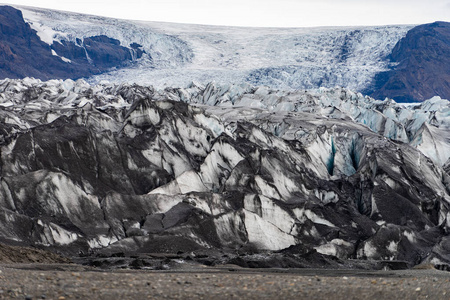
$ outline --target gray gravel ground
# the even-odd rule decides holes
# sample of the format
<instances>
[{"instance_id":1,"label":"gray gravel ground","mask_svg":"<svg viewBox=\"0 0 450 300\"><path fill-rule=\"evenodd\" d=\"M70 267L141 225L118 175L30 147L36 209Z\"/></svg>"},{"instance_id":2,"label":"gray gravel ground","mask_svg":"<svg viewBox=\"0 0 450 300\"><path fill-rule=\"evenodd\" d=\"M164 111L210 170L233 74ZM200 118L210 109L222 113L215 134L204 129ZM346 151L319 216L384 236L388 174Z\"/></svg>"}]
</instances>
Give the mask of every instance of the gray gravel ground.
<instances>
[{"instance_id":1,"label":"gray gravel ground","mask_svg":"<svg viewBox=\"0 0 450 300\"><path fill-rule=\"evenodd\" d=\"M216 268L199 267L195 269L171 271L149 271L119 270L107 271L75 265L5 264L0 266L0 299L129 299L298 299L384 299L450 299L450 272L434 270L372 271L345 270L279 269L250 270L231 266Z\"/></svg>"}]
</instances>

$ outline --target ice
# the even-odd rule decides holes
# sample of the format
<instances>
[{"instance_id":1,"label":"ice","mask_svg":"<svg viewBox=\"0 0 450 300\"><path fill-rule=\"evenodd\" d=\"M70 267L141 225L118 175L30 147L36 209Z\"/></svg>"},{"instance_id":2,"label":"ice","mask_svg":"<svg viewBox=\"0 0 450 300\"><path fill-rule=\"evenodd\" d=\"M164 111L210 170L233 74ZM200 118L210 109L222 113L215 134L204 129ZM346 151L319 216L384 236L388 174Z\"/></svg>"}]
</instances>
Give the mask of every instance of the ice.
<instances>
[{"instance_id":1,"label":"ice","mask_svg":"<svg viewBox=\"0 0 450 300\"><path fill-rule=\"evenodd\" d=\"M335 225L325 219L322 218L313 212L311 210L302 208L303 209L294 209L293 211L296 217L299 221L303 223L307 220L311 220L313 223L325 225L331 227L336 227Z\"/></svg>"},{"instance_id":2,"label":"ice","mask_svg":"<svg viewBox=\"0 0 450 300\"><path fill-rule=\"evenodd\" d=\"M398 249L398 243L394 241L390 241L387 247L387 250L393 254L396 254Z\"/></svg>"},{"instance_id":3,"label":"ice","mask_svg":"<svg viewBox=\"0 0 450 300\"><path fill-rule=\"evenodd\" d=\"M273 250L280 250L288 247L296 243L294 237L282 231L277 227L253 213L244 210L245 216L245 227L247 232L248 238L250 243L256 244L260 249Z\"/></svg>"},{"instance_id":4,"label":"ice","mask_svg":"<svg viewBox=\"0 0 450 300\"><path fill-rule=\"evenodd\" d=\"M323 165L327 168L329 174L333 176L334 160L334 153L333 137L326 131L322 136L318 135L314 142L309 144L307 150L310 156L314 159L318 161L322 161Z\"/></svg>"},{"instance_id":5,"label":"ice","mask_svg":"<svg viewBox=\"0 0 450 300\"><path fill-rule=\"evenodd\" d=\"M415 233L413 231L409 231L405 230L403 233L403 235L407 238L409 242L413 244L417 242L417 238Z\"/></svg>"},{"instance_id":6,"label":"ice","mask_svg":"<svg viewBox=\"0 0 450 300\"><path fill-rule=\"evenodd\" d=\"M59 226L55 224L50 224L50 228L53 239L56 244L62 245L66 245L70 244L74 242L78 239L78 235L74 233L65 230Z\"/></svg>"},{"instance_id":7,"label":"ice","mask_svg":"<svg viewBox=\"0 0 450 300\"><path fill-rule=\"evenodd\" d=\"M224 132L224 127L222 123L218 118L213 115L209 116L207 116L203 114L196 114L194 117L195 121L199 124L201 124L204 128L208 128L213 134L214 132L214 138L218 137L218 136Z\"/></svg>"},{"instance_id":8,"label":"ice","mask_svg":"<svg viewBox=\"0 0 450 300\"><path fill-rule=\"evenodd\" d=\"M207 190L202 181L199 175L194 171L187 171L180 175L173 181L164 186L155 189L150 192L150 194L164 194L168 195L185 194L192 192L206 192Z\"/></svg>"},{"instance_id":9,"label":"ice","mask_svg":"<svg viewBox=\"0 0 450 300\"><path fill-rule=\"evenodd\" d=\"M321 86L327 87L344 86L357 90L363 90L370 85L375 74L388 69L390 65L386 58L396 44L412 26L347 27L323 28L252 28L127 21L58 11L51 11L20 6L26 21L37 31L40 38L49 44L63 40L74 41L97 35L106 35L120 41L122 46L129 47L131 43L139 43L148 54L125 69L119 69L89 78L90 83L98 83L103 81L136 83L146 85L150 84L163 88L169 86L200 86L212 81L222 84L245 82L256 85L282 89L309 89ZM205 93L204 104L214 105L218 102L230 101L227 95ZM259 100L246 97L242 102L257 107L264 106ZM230 91L231 96L246 88L234 86ZM262 89L257 94L264 97L268 94Z\"/></svg>"},{"instance_id":10,"label":"ice","mask_svg":"<svg viewBox=\"0 0 450 300\"><path fill-rule=\"evenodd\" d=\"M187 158L183 157L179 154L173 151L167 150L166 149L163 153L162 162L162 166L168 173L172 174L176 177L192 169L192 167L189 163Z\"/></svg>"},{"instance_id":11,"label":"ice","mask_svg":"<svg viewBox=\"0 0 450 300\"><path fill-rule=\"evenodd\" d=\"M178 133L186 149L189 153L203 157L206 156L210 149L210 143L211 137L208 132L202 128L198 127L197 128L197 124L186 124L182 119L177 119L175 125L178 131Z\"/></svg>"},{"instance_id":12,"label":"ice","mask_svg":"<svg viewBox=\"0 0 450 300\"><path fill-rule=\"evenodd\" d=\"M214 223L217 229L217 233L222 243L226 245L232 246L238 244L243 244L246 242L242 240L236 240L236 237L239 236L239 228L243 227L242 219L238 217L237 212L231 212L220 215L214 219Z\"/></svg>"},{"instance_id":13,"label":"ice","mask_svg":"<svg viewBox=\"0 0 450 300\"><path fill-rule=\"evenodd\" d=\"M450 157L450 149L449 145L450 139L450 135L447 129L441 130L433 126L424 123L420 129L417 132L410 144L419 150L428 157L441 166L445 164Z\"/></svg>"},{"instance_id":14,"label":"ice","mask_svg":"<svg viewBox=\"0 0 450 300\"><path fill-rule=\"evenodd\" d=\"M444 108L448 107L448 100L442 99L441 97L437 96L434 97L423 102L421 105L422 110L427 111L438 111Z\"/></svg>"},{"instance_id":15,"label":"ice","mask_svg":"<svg viewBox=\"0 0 450 300\"><path fill-rule=\"evenodd\" d=\"M373 245L371 241L367 241L369 242L364 243L364 247L362 248L363 254L358 254L358 256L367 257L368 259L372 259L377 256L378 252L378 249Z\"/></svg>"},{"instance_id":16,"label":"ice","mask_svg":"<svg viewBox=\"0 0 450 300\"><path fill-rule=\"evenodd\" d=\"M110 237L106 235L100 235L88 241L90 248L94 249L106 247L115 242L118 241L116 237Z\"/></svg>"},{"instance_id":17,"label":"ice","mask_svg":"<svg viewBox=\"0 0 450 300\"><path fill-rule=\"evenodd\" d=\"M306 217L314 223L318 224L322 224L331 227L336 227L335 225L325 219L322 218L317 215L310 210L305 210L304 213Z\"/></svg>"},{"instance_id":18,"label":"ice","mask_svg":"<svg viewBox=\"0 0 450 300\"><path fill-rule=\"evenodd\" d=\"M435 257L431 259L430 262L433 265L445 265L446 263L440 259L436 257Z\"/></svg>"},{"instance_id":19,"label":"ice","mask_svg":"<svg viewBox=\"0 0 450 300\"><path fill-rule=\"evenodd\" d=\"M38 219L37 224L43 229L43 234L41 234L41 239L44 245L50 246L55 244L60 245L67 245L72 243L76 241L79 237L76 233L66 230L56 224L52 223L45 223Z\"/></svg>"},{"instance_id":20,"label":"ice","mask_svg":"<svg viewBox=\"0 0 450 300\"><path fill-rule=\"evenodd\" d=\"M36 30L37 34L41 40L45 43L49 45L52 45L54 41L57 41L56 37L60 35L61 35L61 33L53 29L49 26L43 24L40 20L40 18L38 14L31 12L33 11L22 10L22 14L23 14L25 20L29 23L31 28L35 30ZM56 52L55 54L52 55L56 55Z\"/></svg>"},{"instance_id":21,"label":"ice","mask_svg":"<svg viewBox=\"0 0 450 300\"><path fill-rule=\"evenodd\" d=\"M210 153L206 158L204 162L200 168L200 175L205 186L209 188L217 188L223 180L222 178L227 178L230 172L240 161L244 159L239 152L235 149L229 144L224 142L215 143Z\"/></svg>"},{"instance_id":22,"label":"ice","mask_svg":"<svg viewBox=\"0 0 450 300\"><path fill-rule=\"evenodd\" d=\"M245 197L244 207L245 209L254 213L258 214L260 217L274 225L282 231L288 233L291 231L294 225L294 219L290 216L288 212L277 205L270 199L260 195L258 203L255 203L255 198Z\"/></svg>"},{"instance_id":23,"label":"ice","mask_svg":"<svg viewBox=\"0 0 450 300\"><path fill-rule=\"evenodd\" d=\"M138 22L119 20L88 15L81 16L80 14L26 7L18 7L22 11L24 18L37 33L41 40L50 45L65 40L77 43L77 39L83 39L89 37L103 35L119 40L122 46L131 48L130 46L133 42L141 45L146 52L151 53L151 57L144 53L144 59L140 60L138 64L143 70L149 70L156 65L162 68L168 68L181 65L192 60L192 51L185 42L173 36L168 35L154 29L151 25ZM128 78L124 78L122 73L119 70L116 75L122 76L122 81L136 82ZM136 66L131 66L132 71Z\"/></svg>"},{"instance_id":24,"label":"ice","mask_svg":"<svg viewBox=\"0 0 450 300\"><path fill-rule=\"evenodd\" d=\"M315 247L314 248L317 252L325 255L336 256L337 256L337 250L335 245L330 243L331 244L327 244Z\"/></svg>"},{"instance_id":25,"label":"ice","mask_svg":"<svg viewBox=\"0 0 450 300\"><path fill-rule=\"evenodd\" d=\"M152 108L149 108L142 106L138 109L133 111L129 117L130 122L134 125L139 126L144 126L147 124L151 124L155 125L159 123L161 119L159 113L156 109Z\"/></svg>"},{"instance_id":26,"label":"ice","mask_svg":"<svg viewBox=\"0 0 450 300\"><path fill-rule=\"evenodd\" d=\"M255 182L262 196L263 194L264 196L272 199L276 199L280 200L281 196L275 186L272 185L265 181L262 177L258 175L259 176L255 176Z\"/></svg>"},{"instance_id":27,"label":"ice","mask_svg":"<svg viewBox=\"0 0 450 300\"><path fill-rule=\"evenodd\" d=\"M276 195L278 195L284 199L290 199L292 194L300 190L299 189L298 183L294 178L290 178L284 168L278 160L266 156L262 159L262 163L267 166L267 170L270 174L273 180L273 184L276 190ZM260 180L258 176L255 180L258 178L257 182L260 187L264 184Z\"/></svg>"},{"instance_id":28,"label":"ice","mask_svg":"<svg viewBox=\"0 0 450 300\"><path fill-rule=\"evenodd\" d=\"M192 192L203 192L207 191L207 190L202 181L200 177L196 172L192 171L189 171L184 173L176 179L177 182L179 187L182 194L186 194Z\"/></svg>"},{"instance_id":29,"label":"ice","mask_svg":"<svg viewBox=\"0 0 450 300\"><path fill-rule=\"evenodd\" d=\"M417 147L441 166L448 159L447 148L442 146L449 138L445 130L450 128L450 106L449 101L436 98L423 104L425 109L420 105L401 105L391 101L381 102L343 88L322 89L314 90L289 92L273 91L268 92L267 88L262 90L256 95L252 92L244 91L240 94L229 98L234 107L239 107L239 115L247 120L256 121L254 115L260 112L255 108L247 107L243 104L253 105L256 100L259 107L263 107L273 114L275 119L277 114L282 115L289 111L302 111L320 114L327 118L339 118L343 119L347 116L368 127L375 132L381 134L387 138L405 143L411 142L412 146ZM315 143L308 142L309 155L321 160L331 171L330 158L335 154L334 158L346 161L348 158L342 157L342 153L333 153L331 145L333 131L329 129L319 136ZM418 147L420 143L414 141L414 136L418 134L424 124L433 124L433 136L439 136L435 150L440 153L430 153L431 148ZM293 134L293 139L300 135L302 131L298 130L294 134L279 125L274 124L273 134L286 138L287 133ZM232 116L232 111L224 109L218 110L207 108L213 113L231 121L238 118ZM254 130L254 137L264 143L268 142L267 138ZM227 93L229 86L223 88L216 84L215 88L219 94ZM354 172L349 166L337 170L347 175ZM195 103L200 100L194 95L184 94ZM271 98L275 95L279 98L275 101ZM436 127L442 129L440 133L436 132ZM282 118L279 123L285 122L286 118ZM247 99L252 99L250 103L246 103ZM329 105L333 105L335 109L330 109Z\"/></svg>"},{"instance_id":30,"label":"ice","mask_svg":"<svg viewBox=\"0 0 450 300\"><path fill-rule=\"evenodd\" d=\"M343 259L347 259L347 254L343 251L341 249L346 247L347 248L352 249L353 245L352 244L341 239L333 239L330 243L324 244L313 248L317 251L317 252L322 254L327 255L338 257ZM344 253L341 254L341 252L344 252Z\"/></svg>"},{"instance_id":31,"label":"ice","mask_svg":"<svg viewBox=\"0 0 450 300\"><path fill-rule=\"evenodd\" d=\"M418 215L422 208L425 221L419 220L417 224L425 229L434 225L449 227L448 173L439 165L448 161L449 101L435 99L424 105L404 106L391 101L378 101L343 88L325 88L309 90L285 91L263 87L211 84L161 90L134 85L105 83L91 87L85 81L57 80L45 82L33 79L0 81L0 99L11 99L13 106L0 111L0 117L5 125L5 142L1 150L3 179L8 186L2 184L1 201L6 210L16 208L27 199L28 190L10 185L11 178L28 171L27 156L33 157L32 151L41 151L36 137L42 128L54 129L69 119L76 128L83 126L97 133L97 149L120 149L121 166L126 172L118 171L118 180L153 180L152 187L130 192L108 192L104 197L95 196L95 180L91 181L82 174L75 181L67 171L39 172L28 174L39 184L36 190L49 192L44 197L37 193L36 200L46 204L46 209L52 214L69 221L83 232L86 227L95 228L95 232L77 238L54 227L41 237L49 243L65 243L78 244L81 239L93 248L108 247L117 238L126 238L126 229L134 226L143 235L149 233L138 227L153 214L192 213L187 221L169 229L171 234L183 236L202 245L212 247L196 226L215 226L214 241L232 249L238 249L248 243L260 249L279 250L295 244L306 243L320 253L345 258L354 253L356 241L346 239L366 228L359 252L364 257L377 259L398 257L402 252L400 242L389 239L383 244L367 237L378 232L379 226L392 224L390 220L380 219L395 199L410 197ZM83 154L68 135L63 141L74 160ZM421 239L422 231L400 231L401 238L412 243ZM246 99L253 99L266 109L242 106ZM31 147L15 139L15 135L29 136ZM58 145L54 152L62 157L65 153ZM367 211L361 209L355 201L367 204ZM91 224L83 215L96 216ZM408 215L404 224L409 224L415 218ZM340 239L335 239L338 230L344 232ZM29 92L39 88L39 97ZM211 100L216 106L203 105ZM133 95L138 99L132 107ZM104 190L117 188L111 185ZM139 177L132 178L139 171Z\"/></svg>"},{"instance_id":32,"label":"ice","mask_svg":"<svg viewBox=\"0 0 450 300\"><path fill-rule=\"evenodd\" d=\"M51 173L47 174L43 173L47 178L41 182L39 188L44 189L49 189L53 190L53 199L46 199L48 205L53 206L52 209L55 213L67 215L77 225L82 226L84 220L79 217L83 215L83 209L100 212L101 211L98 198L88 194L78 186L72 182L69 178L62 174L56 173ZM43 199L39 200L43 202Z\"/></svg>"}]
</instances>

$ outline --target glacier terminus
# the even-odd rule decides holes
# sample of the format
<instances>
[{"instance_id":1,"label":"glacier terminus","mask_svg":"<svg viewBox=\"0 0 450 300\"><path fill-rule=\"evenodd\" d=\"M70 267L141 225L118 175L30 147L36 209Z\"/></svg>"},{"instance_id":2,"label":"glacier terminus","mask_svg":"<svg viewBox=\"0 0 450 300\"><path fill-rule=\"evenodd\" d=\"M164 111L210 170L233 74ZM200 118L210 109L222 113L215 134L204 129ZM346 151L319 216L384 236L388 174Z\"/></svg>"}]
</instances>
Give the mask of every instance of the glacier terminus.
<instances>
[{"instance_id":1,"label":"glacier terminus","mask_svg":"<svg viewBox=\"0 0 450 300\"><path fill-rule=\"evenodd\" d=\"M249 28L128 21L37 8L0 6L0 242L44 248L73 258L77 262L105 267L133 267L153 269L168 269L192 262L207 265L238 265L243 267L395 269L425 264L446 268L450 265L450 97L449 65L450 26L444 22L415 26L405 25L342 28ZM156 259L161 254L173 260Z\"/></svg>"}]
</instances>

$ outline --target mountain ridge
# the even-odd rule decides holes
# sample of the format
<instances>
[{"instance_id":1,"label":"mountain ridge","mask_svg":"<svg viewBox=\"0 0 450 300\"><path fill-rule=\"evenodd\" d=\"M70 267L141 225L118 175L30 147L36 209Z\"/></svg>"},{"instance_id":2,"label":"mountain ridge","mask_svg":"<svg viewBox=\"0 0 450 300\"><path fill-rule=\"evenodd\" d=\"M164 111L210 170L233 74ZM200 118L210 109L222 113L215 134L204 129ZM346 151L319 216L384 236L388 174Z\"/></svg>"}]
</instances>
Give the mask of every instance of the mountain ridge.
<instances>
[{"instance_id":1,"label":"mountain ridge","mask_svg":"<svg viewBox=\"0 0 450 300\"><path fill-rule=\"evenodd\" d=\"M132 56L126 48L120 46L120 42L105 36L94 36L77 43L62 41L62 43L55 43L48 45L40 39L34 30L24 21L22 12L11 7L5 6L0 9L1 19L0 36L1 40L2 54L0 77L18 78L29 77L36 77L45 80L59 78L65 79L70 78L79 78L102 72L115 66L119 66L125 62L132 60ZM141 57L143 53L139 51L137 58ZM66 57L58 56L58 52Z\"/></svg>"}]
</instances>

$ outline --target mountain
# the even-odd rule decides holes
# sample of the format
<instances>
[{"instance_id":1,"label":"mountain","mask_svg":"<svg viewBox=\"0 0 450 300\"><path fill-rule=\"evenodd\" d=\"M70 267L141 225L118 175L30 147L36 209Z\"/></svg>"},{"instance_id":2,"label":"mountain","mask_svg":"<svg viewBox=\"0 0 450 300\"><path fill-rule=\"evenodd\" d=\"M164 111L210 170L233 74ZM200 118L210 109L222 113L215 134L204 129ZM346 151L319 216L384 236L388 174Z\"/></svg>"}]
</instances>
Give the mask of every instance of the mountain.
<instances>
[{"instance_id":1,"label":"mountain","mask_svg":"<svg viewBox=\"0 0 450 300\"><path fill-rule=\"evenodd\" d=\"M11 13L14 9L3 6L3 28L25 28L12 36L5 33L3 37L4 57L1 78L22 78L27 76L43 79L85 78L89 83L95 84L105 80L114 83L128 82L158 87L173 86L184 87L193 81L205 84L212 81L222 84L249 83L255 86L265 85L271 88L292 90L339 86L362 92L378 99L391 98L397 101L423 101L434 96L450 99L448 77L441 74L448 74L449 63L447 58L449 27L445 22L417 26L401 26L314 28L244 28L130 21L26 7L16 7L23 13L23 20L19 12ZM12 48L17 56L13 62L7 55ZM17 25L8 27L9 23Z\"/></svg>"},{"instance_id":2,"label":"mountain","mask_svg":"<svg viewBox=\"0 0 450 300\"><path fill-rule=\"evenodd\" d=\"M65 78L75 78L84 77L103 72L111 68L134 59L127 48L120 46L120 41L103 36L94 36L74 42L64 40L59 43L49 45L42 41L33 29L24 20L21 12L11 7L3 6L0 10L1 25L0 30L0 46L1 50L0 65L0 77L5 78L15 78L34 77L44 79ZM142 57L142 51L137 53L136 58ZM57 52L63 56L57 56Z\"/></svg>"},{"instance_id":3,"label":"mountain","mask_svg":"<svg viewBox=\"0 0 450 300\"><path fill-rule=\"evenodd\" d=\"M371 95L378 98L389 97L399 101L407 102L414 101L422 101L437 95L449 98L450 92L450 23L442 22L435 22L435 23L417 26L409 31L406 36L397 43L389 57L391 61L398 65L392 70L377 74L375 78L375 86Z\"/></svg>"},{"instance_id":4,"label":"mountain","mask_svg":"<svg viewBox=\"0 0 450 300\"><path fill-rule=\"evenodd\" d=\"M104 84L92 86L82 80L46 81L26 79L0 81L0 118L3 125L1 135L0 235L3 241L48 248L69 255L89 255L81 261L95 265L124 266L131 257L142 257L136 266L162 268L161 261L155 262L146 253L175 253L173 264L180 264L179 259L207 264L235 263L243 266L324 267L352 267L381 268L384 264L410 266L426 262L441 266L450 262L448 243L450 196L448 116L449 101L434 98L415 106L403 106L391 101L382 102L342 88L289 92L245 85L192 85L185 89L169 88L159 91L145 86Z\"/></svg>"}]
</instances>

